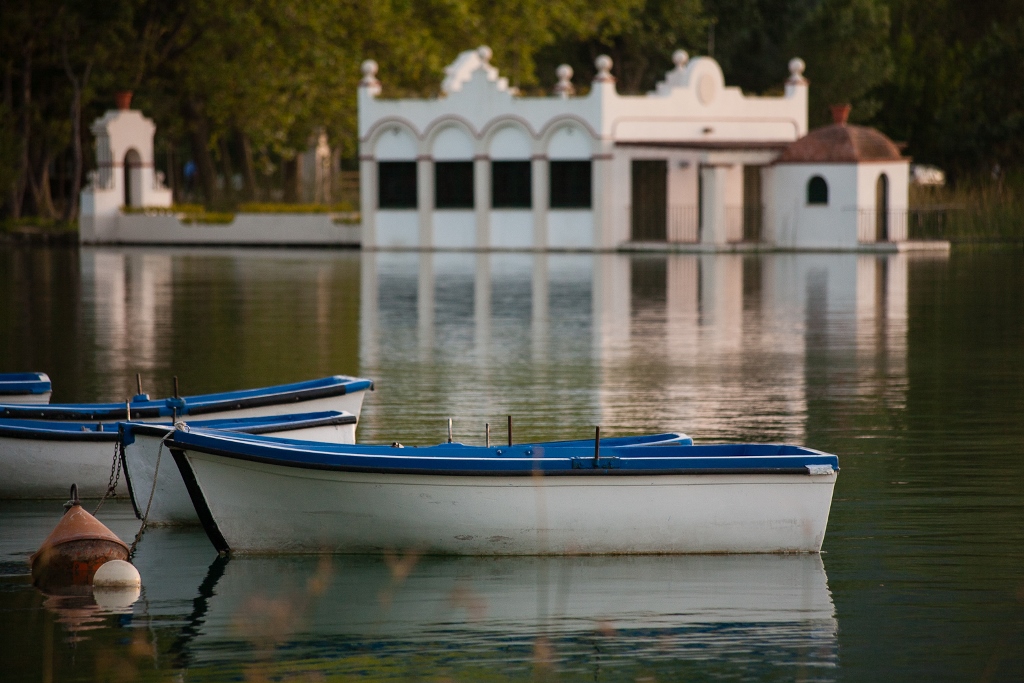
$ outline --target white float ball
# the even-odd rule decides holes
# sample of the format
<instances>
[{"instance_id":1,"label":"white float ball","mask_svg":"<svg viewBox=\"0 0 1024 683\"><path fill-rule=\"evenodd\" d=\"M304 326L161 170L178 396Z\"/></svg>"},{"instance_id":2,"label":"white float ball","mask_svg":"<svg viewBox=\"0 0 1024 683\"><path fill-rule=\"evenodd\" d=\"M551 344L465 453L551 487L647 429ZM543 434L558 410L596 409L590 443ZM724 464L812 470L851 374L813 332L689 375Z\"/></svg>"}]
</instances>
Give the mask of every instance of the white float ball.
<instances>
[{"instance_id":1,"label":"white float ball","mask_svg":"<svg viewBox=\"0 0 1024 683\"><path fill-rule=\"evenodd\" d=\"M141 578L137 569L131 563L121 560L111 560L100 566L94 574L93 587L132 587L141 585Z\"/></svg>"}]
</instances>

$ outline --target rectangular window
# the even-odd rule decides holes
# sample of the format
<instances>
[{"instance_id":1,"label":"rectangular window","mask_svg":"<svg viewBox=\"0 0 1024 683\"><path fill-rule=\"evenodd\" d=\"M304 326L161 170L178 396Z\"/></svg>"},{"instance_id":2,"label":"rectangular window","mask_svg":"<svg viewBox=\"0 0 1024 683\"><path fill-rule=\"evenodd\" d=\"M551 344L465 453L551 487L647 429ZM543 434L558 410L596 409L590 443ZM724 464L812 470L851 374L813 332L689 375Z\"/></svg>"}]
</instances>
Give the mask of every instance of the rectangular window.
<instances>
[{"instance_id":1,"label":"rectangular window","mask_svg":"<svg viewBox=\"0 0 1024 683\"><path fill-rule=\"evenodd\" d=\"M592 204L591 173L591 161L553 161L549 162L550 176L550 208L591 208Z\"/></svg>"},{"instance_id":2,"label":"rectangular window","mask_svg":"<svg viewBox=\"0 0 1024 683\"><path fill-rule=\"evenodd\" d=\"M530 161L495 161L491 163L492 189L492 208L532 208L532 174Z\"/></svg>"},{"instance_id":3,"label":"rectangular window","mask_svg":"<svg viewBox=\"0 0 1024 683\"><path fill-rule=\"evenodd\" d=\"M474 163L470 161L445 161L435 163L435 207L439 209L474 209Z\"/></svg>"},{"instance_id":4,"label":"rectangular window","mask_svg":"<svg viewBox=\"0 0 1024 683\"><path fill-rule=\"evenodd\" d=\"M417 163L413 161L383 161L378 163L378 208L383 209L416 209L418 204L417 189Z\"/></svg>"}]
</instances>

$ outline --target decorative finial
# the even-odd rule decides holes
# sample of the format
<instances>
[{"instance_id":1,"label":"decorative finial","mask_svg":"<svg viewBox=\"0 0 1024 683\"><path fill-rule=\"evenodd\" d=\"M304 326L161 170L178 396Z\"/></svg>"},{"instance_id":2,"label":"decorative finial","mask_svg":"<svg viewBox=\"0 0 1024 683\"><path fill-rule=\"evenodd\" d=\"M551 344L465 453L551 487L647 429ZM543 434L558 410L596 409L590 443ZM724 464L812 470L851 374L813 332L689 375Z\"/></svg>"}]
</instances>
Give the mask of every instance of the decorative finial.
<instances>
[{"instance_id":1,"label":"decorative finial","mask_svg":"<svg viewBox=\"0 0 1024 683\"><path fill-rule=\"evenodd\" d=\"M606 55L599 55L595 61L595 66L597 69L597 73L595 77L595 82L613 82L615 79L610 73L613 63L612 59Z\"/></svg>"},{"instance_id":2,"label":"decorative finial","mask_svg":"<svg viewBox=\"0 0 1024 683\"><path fill-rule=\"evenodd\" d=\"M674 51L672 56L672 60L677 70L683 70L687 65L689 60L689 56L687 51L679 49Z\"/></svg>"},{"instance_id":3,"label":"decorative finial","mask_svg":"<svg viewBox=\"0 0 1024 683\"><path fill-rule=\"evenodd\" d=\"M787 82L793 84L806 84L807 80L803 77L803 73L806 67L804 60L798 57L795 57L789 61L788 68L790 72L790 77Z\"/></svg>"},{"instance_id":4,"label":"decorative finial","mask_svg":"<svg viewBox=\"0 0 1024 683\"><path fill-rule=\"evenodd\" d=\"M563 98L567 98L575 93L574 87L571 81L574 72L571 66L567 64L562 64L556 68L556 74L558 81L554 87L554 94Z\"/></svg>"},{"instance_id":5,"label":"decorative finial","mask_svg":"<svg viewBox=\"0 0 1024 683\"><path fill-rule=\"evenodd\" d=\"M489 46L483 45L477 48L477 52L480 58L485 64L489 62L493 55L493 51Z\"/></svg>"},{"instance_id":6,"label":"decorative finial","mask_svg":"<svg viewBox=\"0 0 1024 683\"><path fill-rule=\"evenodd\" d=\"M365 87L375 87L379 88L380 84L376 77L379 69L379 66L377 62L371 59L367 59L361 63L361 70L363 77L360 82L360 86Z\"/></svg>"}]
</instances>

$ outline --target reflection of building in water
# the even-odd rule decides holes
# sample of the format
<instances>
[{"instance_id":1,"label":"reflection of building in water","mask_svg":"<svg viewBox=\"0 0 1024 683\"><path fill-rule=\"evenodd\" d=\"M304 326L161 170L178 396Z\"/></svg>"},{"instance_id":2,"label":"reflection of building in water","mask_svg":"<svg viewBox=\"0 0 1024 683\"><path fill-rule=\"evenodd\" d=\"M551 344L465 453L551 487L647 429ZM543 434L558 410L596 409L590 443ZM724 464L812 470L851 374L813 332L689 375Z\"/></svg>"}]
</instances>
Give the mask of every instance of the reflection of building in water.
<instances>
[{"instance_id":1,"label":"reflection of building in water","mask_svg":"<svg viewBox=\"0 0 1024 683\"><path fill-rule=\"evenodd\" d=\"M98 380L103 386L98 393L118 397L123 391L122 380L127 374L152 371L161 364L168 351L170 339L160 333L160 326L170 318L172 305L172 261L170 255L158 252L141 252L83 249L81 253L82 275L87 305L91 304L94 308L97 374Z\"/></svg>"},{"instance_id":2,"label":"reflection of building in water","mask_svg":"<svg viewBox=\"0 0 1024 683\"><path fill-rule=\"evenodd\" d=\"M396 369L416 365L429 389L412 399L423 401L415 414L441 419L440 410L475 424L509 411L560 410L574 426L598 423L616 432L661 429L685 430L705 439L804 440L809 398L846 368L859 373L846 383L867 396L893 389L899 401L905 387L907 267L906 255L803 254L749 255L727 254L621 255L368 252L363 254L361 341L364 375L401 381ZM548 414L541 417L548 424L559 419ZM845 358L848 366L829 364Z\"/></svg>"},{"instance_id":3,"label":"reflection of building in water","mask_svg":"<svg viewBox=\"0 0 1024 683\"><path fill-rule=\"evenodd\" d=\"M358 371L359 254L345 251L241 250L233 251L194 249L84 248L81 253L81 278L86 321L95 321L88 333L95 341L95 386L89 386L89 399L120 400L135 393L135 373L142 373L144 391L166 396L173 376L179 376L182 393L190 394L288 382L333 374L354 374Z\"/></svg>"}]
</instances>

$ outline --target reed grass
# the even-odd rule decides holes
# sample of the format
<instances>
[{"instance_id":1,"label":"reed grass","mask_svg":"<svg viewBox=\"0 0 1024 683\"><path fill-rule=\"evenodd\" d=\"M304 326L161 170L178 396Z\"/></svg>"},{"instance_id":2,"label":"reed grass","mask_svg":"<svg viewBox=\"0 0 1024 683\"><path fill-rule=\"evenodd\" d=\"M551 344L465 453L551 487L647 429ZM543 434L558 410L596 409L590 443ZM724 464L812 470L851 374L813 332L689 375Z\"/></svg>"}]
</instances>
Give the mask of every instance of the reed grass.
<instances>
[{"instance_id":1,"label":"reed grass","mask_svg":"<svg viewBox=\"0 0 1024 683\"><path fill-rule=\"evenodd\" d=\"M1016 178L1011 177L996 181L989 179L962 180L955 185L942 187L910 186L909 235L911 239L942 239L954 242L1024 242L1024 177Z\"/></svg>"}]
</instances>

